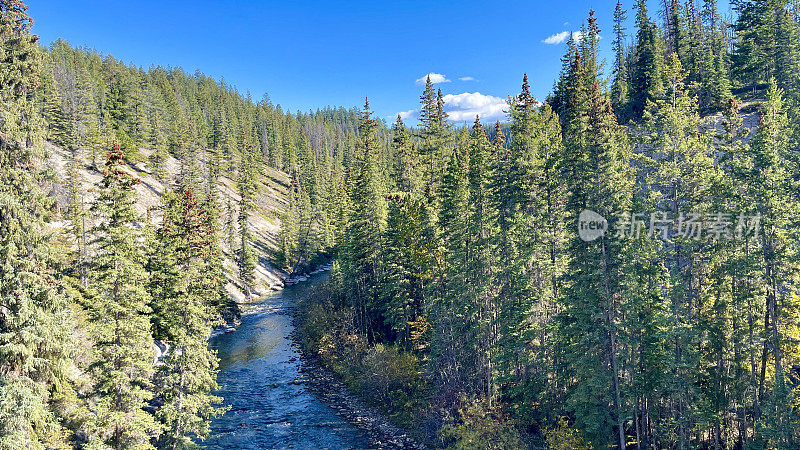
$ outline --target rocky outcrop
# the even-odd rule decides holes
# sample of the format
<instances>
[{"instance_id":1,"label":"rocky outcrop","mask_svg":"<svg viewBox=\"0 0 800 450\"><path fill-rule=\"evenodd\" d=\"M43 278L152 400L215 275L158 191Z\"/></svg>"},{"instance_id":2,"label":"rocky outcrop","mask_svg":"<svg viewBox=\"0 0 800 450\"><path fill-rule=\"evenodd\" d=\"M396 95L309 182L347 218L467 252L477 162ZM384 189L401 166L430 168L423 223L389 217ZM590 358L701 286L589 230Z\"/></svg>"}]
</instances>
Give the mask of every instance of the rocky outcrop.
<instances>
[{"instance_id":1,"label":"rocky outcrop","mask_svg":"<svg viewBox=\"0 0 800 450\"><path fill-rule=\"evenodd\" d=\"M169 354L170 350L170 346L167 342L160 340L156 340L152 342L152 347L154 354L154 358L153 365L155 366L163 364L163 359Z\"/></svg>"}]
</instances>

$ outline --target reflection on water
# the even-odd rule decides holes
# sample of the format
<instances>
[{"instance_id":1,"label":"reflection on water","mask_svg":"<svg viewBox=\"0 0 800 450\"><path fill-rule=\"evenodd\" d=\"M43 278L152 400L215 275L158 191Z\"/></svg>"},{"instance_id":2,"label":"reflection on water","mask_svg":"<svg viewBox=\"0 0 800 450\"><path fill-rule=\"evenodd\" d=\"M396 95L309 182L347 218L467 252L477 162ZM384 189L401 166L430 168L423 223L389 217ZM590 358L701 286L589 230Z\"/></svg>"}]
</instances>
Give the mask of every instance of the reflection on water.
<instances>
[{"instance_id":1,"label":"reflection on water","mask_svg":"<svg viewBox=\"0 0 800 450\"><path fill-rule=\"evenodd\" d=\"M231 409L212 422L212 434L203 446L210 449L281 448L312 449L366 448L369 444L363 432L347 422L308 391L299 368L299 355L289 336L293 328L286 308L293 306L295 299L305 295L311 287L327 275L320 275L305 283L289 287L247 308L240 327L235 331L215 337L211 342L220 359L220 372L218 378L220 389L217 393Z\"/></svg>"}]
</instances>

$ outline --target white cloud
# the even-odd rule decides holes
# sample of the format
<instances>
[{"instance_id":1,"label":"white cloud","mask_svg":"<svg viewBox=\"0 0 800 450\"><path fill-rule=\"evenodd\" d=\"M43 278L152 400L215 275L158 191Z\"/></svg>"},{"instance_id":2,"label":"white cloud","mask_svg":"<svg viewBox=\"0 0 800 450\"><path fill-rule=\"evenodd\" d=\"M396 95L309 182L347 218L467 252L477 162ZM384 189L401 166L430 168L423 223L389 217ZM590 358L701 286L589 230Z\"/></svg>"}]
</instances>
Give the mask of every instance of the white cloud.
<instances>
[{"instance_id":1,"label":"white cloud","mask_svg":"<svg viewBox=\"0 0 800 450\"><path fill-rule=\"evenodd\" d=\"M410 119L414 120L417 119L418 115L418 110L409 110L407 111L403 111L398 113L397 116L398 114L401 118L401 119L405 121ZM392 117L392 119L396 119L396 115L395 117Z\"/></svg>"},{"instance_id":2,"label":"white cloud","mask_svg":"<svg viewBox=\"0 0 800 450\"><path fill-rule=\"evenodd\" d=\"M470 76L466 76L464 77L460 77L459 80L462 81L475 81L475 78Z\"/></svg>"},{"instance_id":3,"label":"white cloud","mask_svg":"<svg viewBox=\"0 0 800 450\"><path fill-rule=\"evenodd\" d=\"M484 124L499 121L504 121L508 119L507 114L503 111L507 109L507 103L505 99L489 95L485 95L478 92L473 93L466 92L459 94L448 94L443 96L444 104L444 108L448 115L449 120L455 122L465 122L472 123L477 115ZM402 111L398 113L404 121L415 120L419 120L419 110ZM396 115L391 118L394 121Z\"/></svg>"},{"instance_id":4,"label":"white cloud","mask_svg":"<svg viewBox=\"0 0 800 450\"><path fill-rule=\"evenodd\" d=\"M542 42L546 44L555 45L563 43L569 37L570 33L567 31L562 31L562 32L554 34L543 40Z\"/></svg>"},{"instance_id":5,"label":"white cloud","mask_svg":"<svg viewBox=\"0 0 800 450\"><path fill-rule=\"evenodd\" d=\"M568 31L562 31L562 32L554 34L550 36L542 41L543 43L552 45L556 45L560 44L564 42L571 36L576 42L582 40L584 34L580 31L576 31L572 32Z\"/></svg>"},{"instance_id":6,"label":"white cloud","mask_svg":"<svg viewBox=\"0 0 800 450\"><path fill-rule=\"evenodd\" d=\"M430 77L431 82L434 84L450 82L451 80L447 79L445 75L437 73L430 73L419 78L414 83L419 86L425 85L427 77Z\"/></svg>"},{"instance_id":7,"label":"white cloud","mask_svg":"<svg viewBox=\"0 0 800 450\"><path fill-rule=\"evenodd\" d=\"M456 122L472 122L477 114L484 123L494 122L498 120L502 121L507 119L507 115L504 111L507 107L506 100L501 98L482 94L478 92L473 93L465 92L460 94L448 94L443 97L445 104L445 110L448 114L450 120Z\"/></svg>"}]
</instances>

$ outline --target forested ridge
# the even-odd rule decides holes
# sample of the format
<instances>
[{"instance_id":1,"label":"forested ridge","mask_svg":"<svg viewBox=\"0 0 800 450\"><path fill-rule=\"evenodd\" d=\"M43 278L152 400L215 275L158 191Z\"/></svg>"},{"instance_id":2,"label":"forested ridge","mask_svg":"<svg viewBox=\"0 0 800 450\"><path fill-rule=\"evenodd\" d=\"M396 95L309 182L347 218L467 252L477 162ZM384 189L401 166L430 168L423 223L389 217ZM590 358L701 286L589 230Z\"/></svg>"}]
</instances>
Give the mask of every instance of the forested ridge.
<instances>
[{"instance_id":1,"label":"forested ridge","mask_svg":"<svg viewBox=\"0 0 800 450\"><path fill-rule=\"evenodd\" d=\"M207 343L213 327L237 321L239 300L263 293L258 270L274 266L291 274L334 260L329 282L297 308L306 351L428 446L463 448L797 448L800 443L800 306L798 246L800 187L800 4L785 0L736 0L733 24L723 21L715 0L664 2L664 10L648 13L645 1L616 6L611 59L598 54L600 32L593 13L567 43L560 75L547 99L534 99L525 75L519 93L508 98L508 122L458 127L448 120L443 97L429 78L420 97L419 126L407 127L399 116L390 128L374 118L369 107L290 114L265 98L255 101L221 81L177 68L152 67L146 70L60 40L45 48L31 32L33 21L21 0L0 1L0 448L192 448L209 434L209 421L226 410L215 393L218 359ZM587 216L608 230L594 240L578 236ZM279 234L261 233L268 224L281 225ZM154 359L153 340L168 349ZM635 29L625 29L627 14L634 16Z\"/></svg>"},{"instance_id":2,"label":"forested ridge","mask_svg":"<svg viewBox=\"0 0 800 450\"><path fill-rule=\"evenodd\" d=\"M797 448L800 428L797 394L800 383L797 270L799 180L798 157L798 5L790 1L735 1L736 23L722 21L715 2L666 2L666 9L651 15L644 0L632 5L616 4L612 33L614 54L605 66L597 50L601 32L591 11L579 35L570 38L552 94L541 102L532 97L526 76L519 93L508 100L509 127L475 121L471 128L452 126L430 79L421 97L420 128L408 129L399 118L393 127L392 160L386 164L367 103L361 113L361 136L347 187L345 222L328 291L302 307L307 345L352 386L430 445L467 448ZM605 236L587 242L579 237L579 214L586 209L607 219ZM625 30L626 15L634 14L635 29Z\"/></svg>"},{"instance_id":3,"label":"forested ridge","mask_svg":"<svg viewBox=\"0 0 800 450\"><path fill-rule=\"evenodd\" d=\"M209 433L209 420L225 411L216 395L217 357L206 344L213 327L236 323L239 310L237 303L280 283L281 269L302 271L329 258L335 225L328 218L329 186L342 176L358 135L357 110L328 109L310 113L288 113L265 98L256 102L222 82L197 73L191 75L178 68L151 67L147 71L91 50L74 48L60 39L44 49L30 32L33 21L22 1L0 1L0 145L0 218L0 280L0 448L193 448ZM293 224L291 233L277 235L281 219Z\"/></svg>"}]
</instances>

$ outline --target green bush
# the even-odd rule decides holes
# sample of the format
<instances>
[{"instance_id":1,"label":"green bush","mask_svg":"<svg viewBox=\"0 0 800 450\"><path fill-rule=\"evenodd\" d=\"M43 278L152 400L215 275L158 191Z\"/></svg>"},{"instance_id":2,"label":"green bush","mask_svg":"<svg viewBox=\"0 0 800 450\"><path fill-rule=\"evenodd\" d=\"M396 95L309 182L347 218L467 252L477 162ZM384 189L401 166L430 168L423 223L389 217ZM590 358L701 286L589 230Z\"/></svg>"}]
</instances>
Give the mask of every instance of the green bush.
<instances>
[{"instance_id":1,"label":"green bush","mask_svg":"<svg viewBox=\"0 0 800 450\"><path fill-rule=\"evenodd\" d=\"M404 425L413 424L414 412L420 406L423 384L418 358L410 353L402 351L396 347L377 344L366 351L359 366L359 372L357 376L359 392L366 398L386 411L393 419Z\"/></svg>"},{"instance_id":2,"label":"green bush","mask_svg":"<svg viewBox=\"0 0 800 450\"><path fill-rule=\"evenodd\" d=\"M548 450L588 450L591 448L582 437L579 431L570 426L567 419L562 417L559 422L555 427L544 430Z\"/></svg>"},{"instance_id":3,"label":"green bush","mask_svg":"<svg viewBox=\"0 0 800 450\"><path fill-rule=\"evenodd\" d=\"M469 399L463 396L457 409L457 417L446 416L444 425L440 431L441 442L449 448L458 449L521 449L527 447L513 421L497 407L490 407L484 398Z\"/></svg>"}]
</instances>

